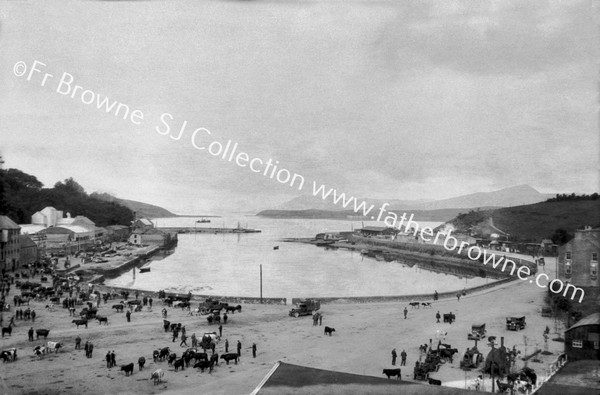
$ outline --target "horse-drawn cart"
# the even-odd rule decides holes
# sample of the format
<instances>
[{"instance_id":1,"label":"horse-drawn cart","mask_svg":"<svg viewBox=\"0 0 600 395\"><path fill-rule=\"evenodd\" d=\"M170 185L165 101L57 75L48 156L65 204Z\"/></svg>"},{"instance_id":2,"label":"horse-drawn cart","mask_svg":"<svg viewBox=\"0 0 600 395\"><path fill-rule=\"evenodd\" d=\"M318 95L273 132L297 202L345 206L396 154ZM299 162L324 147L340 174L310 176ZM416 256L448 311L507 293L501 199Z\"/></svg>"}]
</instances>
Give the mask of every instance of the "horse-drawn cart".
<instances>
[{"instance_id":1,"label":"horse-drawn cart","mask_svg":"<svg viewBox=\"0 0 600 395\"><path fill-rule=\"evenodd\" d=\"M483 324L473 324L472 327L471 333L468 334L468 340L480 340L484 338L486 334L486 325L485 323Z\"/></svg>"}]
</instances>

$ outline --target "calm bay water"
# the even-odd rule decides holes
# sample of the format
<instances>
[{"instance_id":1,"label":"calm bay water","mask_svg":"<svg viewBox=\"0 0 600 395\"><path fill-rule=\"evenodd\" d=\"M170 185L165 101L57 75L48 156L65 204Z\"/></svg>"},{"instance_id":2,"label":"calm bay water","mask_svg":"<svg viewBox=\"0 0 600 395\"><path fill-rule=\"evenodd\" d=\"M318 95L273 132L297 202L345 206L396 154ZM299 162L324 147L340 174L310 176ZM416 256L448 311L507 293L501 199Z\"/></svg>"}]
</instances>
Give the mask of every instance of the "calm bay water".
<instances>
[{"instance_id":1,"label":"calm bay water","mask_svg":"<svg viewBox=\"0 0 600 395\"><path fill-rule=\"evenodd\" d=\"M106 285L154 290L164 289L168 291L216 295L260 297L260 264L263 267L263 297L280 297L383 296L451 291L484 284L491 280L480 278L460 278L453 275L433 272L395 262L385 262L361 256L359 252L327 249L305 244L280 242L285 237L311 237L320 232L348 231L362 227L362 223L334 220L271 219L252 216L231 218L211 218L211 224L199 224L195 226L236 227L238 219L243 227L261 229L262 233L246 234L179 234L179 243L173 254L151 263L151 271L147 273L137 273L134 281L132 271L117 278L106 281ZM160 227L175 226L194 226L197 218L160 218L153 221ZM421 226L436 226L440 223L422 222Z\"/></svg>"}]
</instances>

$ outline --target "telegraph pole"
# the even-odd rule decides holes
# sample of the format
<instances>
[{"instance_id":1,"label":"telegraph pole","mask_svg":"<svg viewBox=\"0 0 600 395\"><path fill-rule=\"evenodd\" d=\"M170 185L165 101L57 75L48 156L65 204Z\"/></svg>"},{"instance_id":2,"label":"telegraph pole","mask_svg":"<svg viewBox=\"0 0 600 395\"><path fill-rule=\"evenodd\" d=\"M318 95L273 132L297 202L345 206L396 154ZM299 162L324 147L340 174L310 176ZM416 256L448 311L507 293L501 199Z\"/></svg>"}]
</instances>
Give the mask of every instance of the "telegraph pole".
<instances>
[{"instance_id":1,"label":"telegraph pole","mask_svg":"<svg viewBox=\"0 0 600 395\"><path fill-rule=\"evenodd\" d=\"M262 280L262 264L260 264L260 302L262 305L263 301L263 297Z\"/></svg>"}]
</instances>

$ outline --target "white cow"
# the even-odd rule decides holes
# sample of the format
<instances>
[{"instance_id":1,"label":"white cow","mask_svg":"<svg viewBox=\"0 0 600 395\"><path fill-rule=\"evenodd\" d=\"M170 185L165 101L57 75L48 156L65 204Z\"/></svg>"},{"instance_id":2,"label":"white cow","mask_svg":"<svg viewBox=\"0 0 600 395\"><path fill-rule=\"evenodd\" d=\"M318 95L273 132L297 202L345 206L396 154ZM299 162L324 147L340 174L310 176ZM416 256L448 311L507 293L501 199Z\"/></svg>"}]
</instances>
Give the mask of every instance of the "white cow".
<instances>
[{"instance_id":1,"label":"white cow","mask_svg":"<svg viewBox=\"0 0 600 395\"><path fill-rule=\"evenodd\" d=\"M63 346L62 345L60 342L56 342L48 341L47 344L48 351L51 352L51 350L55 350L55 353L58 353L59 349Z\"/></svg>"},{"instance_id":2,"label":"white cow","mask_svg":"<svg viewBox=\"0 0 600 395\"><path fill-rule=\"evenodd\" d=\"M154 380L154 385L156 385L162 382L162 378L164 377L164 373L162 369L159 368L152 373L151 378L152 379Z\"/></svg>"}]
</instances>

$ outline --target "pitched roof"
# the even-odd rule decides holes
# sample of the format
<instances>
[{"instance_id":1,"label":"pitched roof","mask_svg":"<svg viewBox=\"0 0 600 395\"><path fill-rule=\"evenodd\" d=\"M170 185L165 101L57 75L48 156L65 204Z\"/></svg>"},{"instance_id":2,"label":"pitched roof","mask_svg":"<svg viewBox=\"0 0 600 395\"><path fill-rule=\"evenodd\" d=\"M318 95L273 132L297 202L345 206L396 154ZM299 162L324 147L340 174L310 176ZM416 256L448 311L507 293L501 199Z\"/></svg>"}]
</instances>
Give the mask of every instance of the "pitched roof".
<instances>
[{"instance_id":1,"label":"pitched roof","mask_svg":"<svg viewBox=\"0 0 600 395\"><path fill-rule=\"evenodd\" d=\"M377 232L381 232L385 231L389 229L394 229L392 228L377 226L366 226L359 230L363 230Z\"/></svg>"},{"instance_id":2,"label":"pitched roof","mask_svg":"<svg viewBox=\"0 0 600 395\"><path fill-rule=\"evenodd\" d=\"M19 235L20 243L21 248L33 247L37 247L37 244L27 235Z\"/></svg>"},{"instance_id":3,"label":"pitched roof","mask_svg":"<svg viewBox=\"0 0 600 395\"><path fill-rule=\"evenodd\" d=\"M566 330L567 331L571 330L578 327L589 325L600 325L600 313L594 313L590 315L583 318L579 321Z\"/></svg>"},{"instance_id":4,"label":"pitched roof","mask_svg":"<svg viewBox=\"0 0 600 395\"><path fill-rule=\"evenodd\" d=\"M271 394L275 395L292 394L312 395L329 394L402 394L411 395L440 394L444 395L457 394L483 394L483 392L475 391L469 391L458 388L438 386L426 384L425 385L403 380L391 380L384 378L332 371L284 363L279 361L258 385L252 393L252 395L258 394L262 395ZM408 371L413 372L409 366Z\"/></svg>"},{"instance_id":5,"label":"pitched roof","mask_svg":"<svg viewBox=\"0 0 600 395\"><path fill-rule=\"evenodd\" d=\"M20 227L13 221L10 218L6 216L0 216L0 229L20 229Z\"/></svg>"}]
</instances>

